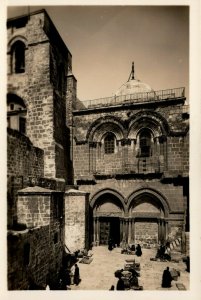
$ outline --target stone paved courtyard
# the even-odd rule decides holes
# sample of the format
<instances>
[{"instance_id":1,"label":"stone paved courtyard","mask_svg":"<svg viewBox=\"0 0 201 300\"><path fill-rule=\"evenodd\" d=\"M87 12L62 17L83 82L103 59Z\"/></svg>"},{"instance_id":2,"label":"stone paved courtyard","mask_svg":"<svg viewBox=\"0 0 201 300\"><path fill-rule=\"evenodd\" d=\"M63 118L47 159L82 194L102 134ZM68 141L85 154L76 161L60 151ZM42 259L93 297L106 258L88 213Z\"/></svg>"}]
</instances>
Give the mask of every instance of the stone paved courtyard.
<instances>
[{"instance_id":1,"label":"stone paved courtyard","mask_svg":"<svg viewBox=\"0 0 201 300\"><path fill-rule=\"evenodd\" d=\"M143 290L178 290L176 283L183 283L187 291L189 288L189 273L185 271L186 267L185 263L180 259L179 263L171 262L162 262L150 261L150 257L155 257L156 250L152 249L142 249L143 253L142 257L138 257L134 255L121 254L121 248L115 248L112 252L108 251L107 246L97 246L99 247L94 247L92 251L93 255L93 260L90 264L86 264L78 263L80 270L81 283L77 286L71 284L71 290L110 290L111 285L115 285L115 290L116 288L117 278L115 278L114 273L117 269L122 269L124 266L126 258L127 259L135 258L135 261L140 263L141 271L140 270L139 284L143 286ZM168 265L171 269L173 268L180 271L180 276L177 281L172 280L172 287L167 289L161 288L161 280L163 271ZM174 257L178 259L178 255L175 254Z\"/></svg>"}]
</instances>

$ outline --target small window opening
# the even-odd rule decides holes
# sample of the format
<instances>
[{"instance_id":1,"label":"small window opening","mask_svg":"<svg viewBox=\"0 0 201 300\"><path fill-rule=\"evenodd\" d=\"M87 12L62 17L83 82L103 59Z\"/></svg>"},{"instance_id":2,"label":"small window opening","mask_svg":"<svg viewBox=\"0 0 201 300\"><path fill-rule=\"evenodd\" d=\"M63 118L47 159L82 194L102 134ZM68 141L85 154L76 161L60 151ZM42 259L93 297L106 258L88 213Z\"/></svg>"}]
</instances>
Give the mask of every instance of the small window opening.
<instances>
[{"instance_id":1,"label":"small window opening","mask_svg":"<svg viewBox=\"0 0 201 300\"><path fill-rule=\"evenodd\" d=\"M19 119L19 130L22 134L26 134L26 119L21 117Z\"/></svg>"},{"instance_id":2,"label":"small window opening","mask_svg":"<svg viewBox=\"0 0 201 300\"><path fill-rule=\"evenodd\" d=\"M54 244L58 243L58 233L55 233L54 236Z\"/></svg>"},{"instance_id":3,"label":"small window opening","mask_svg":"<svg viewBox=\"0 0 201 300\"><path fill-rule=\"evenodd\" d=\"M21 73L25 72L25 46L23 42L19 41L17 41L13 46L13 53L12 57L13 71L16 73Z\"/></svg>"},{"instance_id":4,"label":"small window opening","mask_svg":"<svg viewBox=\"0 0 201 300\"><path fill-rule=\"evenodd\" d=\"M140 134L140 147L141 157L150 157L151 155L151 135L149 131L147 130L143 130Z\"/></svg>"},{"instance_id":5,"label":"small window opening","mask_svg":"<svg viewBox=\"0 0 201 300\"><path fill-rule=\"evenodd\" d=\"M115 138L114 134L110 133L108 133L104 140L105 152L105 154L110 154L114 153L115 147Z\"/></svg>"},{"instance_id":6,"label":"small window opening","mask_svg":"<svg viewBox=\"0 0 201 300\"><path fill-rule=\"evenodd\" d=\"M24 246L24 264L25 266L29 265L30 259L30 244L28 243L27 242Z\"/></svg>"}]
</instances>

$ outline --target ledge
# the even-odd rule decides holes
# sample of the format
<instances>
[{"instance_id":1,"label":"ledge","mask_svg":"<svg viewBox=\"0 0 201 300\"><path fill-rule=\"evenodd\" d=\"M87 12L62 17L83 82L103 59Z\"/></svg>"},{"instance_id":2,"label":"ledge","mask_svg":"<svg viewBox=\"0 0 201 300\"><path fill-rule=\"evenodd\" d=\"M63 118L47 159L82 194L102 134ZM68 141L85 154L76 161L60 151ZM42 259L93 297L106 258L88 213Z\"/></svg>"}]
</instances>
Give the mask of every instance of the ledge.
<instances>
[{"instance_id":1,"label":"ledge","mask_svg":"<svg viewBox=\"0 0 201 300\"><path fill-rule=\"evenodd\" d=\"M42 195L40 194L45 195L49 195L53 193L57 192L57 191L44 188L38 186L34 186L32 187L28 187L18 191L18 195Z\"/></svg>"},{"instance_id":2,"label":"ledge","mask_svg":"<svg viewBox=\"0 0 201 300\"><path fill-rule=\"evenodd\" d=\"M90 193L87 192L74 189L71 189L67 191L66 190L65 195L72 196L81 196L84 195L82 196L87 195Z\"/></svg>"}]
</instances>

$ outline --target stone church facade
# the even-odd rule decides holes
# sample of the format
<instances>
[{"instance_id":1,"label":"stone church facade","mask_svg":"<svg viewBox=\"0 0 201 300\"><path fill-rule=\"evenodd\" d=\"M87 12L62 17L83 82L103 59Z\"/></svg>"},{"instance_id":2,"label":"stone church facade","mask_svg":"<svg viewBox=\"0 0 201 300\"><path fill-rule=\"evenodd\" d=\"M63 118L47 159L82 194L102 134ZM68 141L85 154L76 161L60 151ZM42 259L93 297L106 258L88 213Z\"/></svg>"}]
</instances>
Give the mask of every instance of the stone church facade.
<instances>
[{"instance_id":1,"label":"stone church facade","mask_svg":"<svg viewBox=\"0 0 201 300\"><path fill-rule=\"evenodd\" d=\"M81 102L76 97L77 82L72 72L72 56L45 10L40 10L29 15L7 20L8 38L7 50L8 66L7 120L8 124L7 156L8 232L8 289L28 289L30 281L42 286L48 281L56 281L66 252L98 245L106 245L111 237L118 246L124 243L139 243L144 247L155 247L160 242L181 240L180 250L185 251L186 234L189 230L189 200L188 177L189 141L188 114L185 104L185 91L184 87L155 92L149 85L135 79L134 64L129 79L112 97Z\"/></svg>"},{"instance_id":2,"label":"stone church facade","mask_svg":"<svg viewBox=\"0 0 201 300\"><path fill-rule=\"evenodd\" d=\"M146 84L134 78L134 64L129 80L117 91L114 97L89 101L85 103L87 107L73 112L74 120L74 160L75 180L81 189L90 192L90 205L93 212L93 241L94 245L106 244L109 238L113 239L116 244L127 243L139 243L144 247L154 247L159 243L166 241L171 241L181 237L187 223L186 216L188 208L188 115L185 108L184 88L176 88L160 91L155 91Z\"/></svg>"}]
</instances>

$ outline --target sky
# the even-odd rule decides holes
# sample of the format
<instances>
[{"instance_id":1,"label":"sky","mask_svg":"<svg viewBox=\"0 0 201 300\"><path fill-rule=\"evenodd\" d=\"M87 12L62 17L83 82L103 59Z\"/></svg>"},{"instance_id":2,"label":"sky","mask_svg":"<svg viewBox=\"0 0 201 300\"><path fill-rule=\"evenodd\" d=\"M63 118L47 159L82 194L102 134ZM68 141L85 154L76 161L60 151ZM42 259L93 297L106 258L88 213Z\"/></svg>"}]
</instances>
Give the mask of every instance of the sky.
<instances>
[{"instance_id":1,"label":"sky","mask_svg":"<svg viewBox=\"0 0 201 300\"><path fill-rule=\"evenodd\" d=\"M80 100L86 100L112 96L122 84L127 81L131 70L133 60L135 64L135 77L148 84L155 90L158 90L181 87L185 87L187 99L189 91L189 11L188 6L85 6L29 6L30 12L40 9L45 8L72 55L72 59L73 73L77 80L77 95ZM10 18L28 13L28 6L8 7L8 17Z\"/></svg>"}]
</instances>

